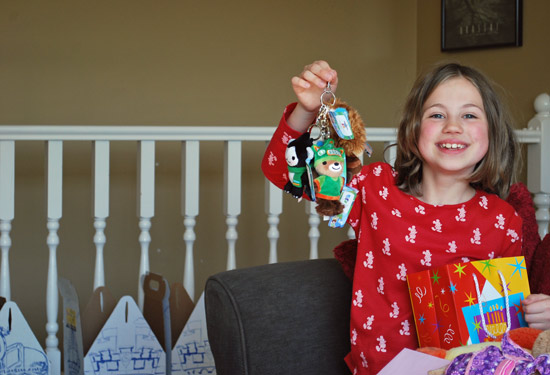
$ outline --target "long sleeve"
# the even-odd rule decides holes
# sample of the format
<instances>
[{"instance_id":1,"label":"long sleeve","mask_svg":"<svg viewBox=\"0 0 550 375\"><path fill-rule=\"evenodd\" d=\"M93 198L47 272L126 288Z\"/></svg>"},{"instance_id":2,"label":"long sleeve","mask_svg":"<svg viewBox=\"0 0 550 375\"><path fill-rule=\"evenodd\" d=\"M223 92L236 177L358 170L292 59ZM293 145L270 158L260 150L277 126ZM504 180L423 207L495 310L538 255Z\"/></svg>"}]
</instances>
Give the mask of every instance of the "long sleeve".
<instances>
[{"instance_id":1,"label":"long sleeve","mask_svg":"<svg viewBox=\"0 0 550 375\"><path fill-rule=\"evenodd\" d=\"M288 173L287 164L285 158L285 152L288 144L291 139L298 138L301 134L288 126L287 119L294 109L297 103L292 103L285 108L283 115L278 126L273 135L264 155L261 166L263 172L266 178L282 190L288 180Z\"/></svg>"}]
</instances>

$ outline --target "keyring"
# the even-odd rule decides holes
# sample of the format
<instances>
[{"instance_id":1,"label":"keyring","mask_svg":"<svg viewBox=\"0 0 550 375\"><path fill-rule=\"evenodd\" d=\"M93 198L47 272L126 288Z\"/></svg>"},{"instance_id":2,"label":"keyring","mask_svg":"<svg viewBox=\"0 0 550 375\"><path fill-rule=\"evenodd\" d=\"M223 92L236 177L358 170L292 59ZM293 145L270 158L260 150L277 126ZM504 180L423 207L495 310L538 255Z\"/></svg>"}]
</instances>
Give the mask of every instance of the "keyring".
<instances>
[{"instance_id":1,"label":"keyring","mask_svg":"<svg viewBox=\"0 0 550 375\"><path fill-rule=\"evenodd\" d=\"M321 105L326 106L332 106L335 104L336 100L335 94L331 91L331 87L330 82L327 82L326 88L324 90L320 97ZM332 103L329 105L324 99L325 95L330 95L332 98Z\"/></svg>"}]
</instances>

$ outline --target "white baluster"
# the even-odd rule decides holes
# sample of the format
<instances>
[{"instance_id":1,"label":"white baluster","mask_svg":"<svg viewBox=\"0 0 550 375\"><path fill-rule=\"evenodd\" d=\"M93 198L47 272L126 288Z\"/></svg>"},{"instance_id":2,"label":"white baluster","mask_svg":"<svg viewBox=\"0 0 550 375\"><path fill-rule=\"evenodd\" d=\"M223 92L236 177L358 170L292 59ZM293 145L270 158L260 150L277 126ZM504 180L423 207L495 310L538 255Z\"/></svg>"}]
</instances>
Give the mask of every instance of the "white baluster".
<instances>
[{"instance_id":1,"label":"white baluster","mask_svg":"<svg viewBox=\"0 0 550 375\"><path fill-rule=\"evenodd\" d=\"M543 238L548 232L548 227L550 219L550 172L550 95L546 94L541 94L535 99L534 106L537 113L528 123L528 129L540 131L541 136L540 143L528 144L528 188L534 195L534 203L536 207L536 216L539 228L539 233Z\"/></svg>"},{"instance_id":2,"label":"white baluster","mask_svg":"<svg viewBox=\"0 0 550 375\"><path fill-rule=\"evenodd\" d=\"M533 201L536 208L536 218L539 228L539 235L543 238L549 233L548 228L548 224L550 221L550 194L536 193L533 198Z\"/></svg>"},{"instance_id":3,"label":"white baluster","mask_svg":"<svg viewBox=\"0 0 550 375\"><path fill-rule=\"evenodd\" d=\"M282 190L266 179L265 189L267 198L265 202L266 205L265 210L268 216L267 220L269 227L267 234L270 243L269 258L269 263L277 263L277 242L279 238L279 232L278 227L279 221L279 217L282 212Z\"/></svg>"},{"instance_id":4,"label":"white baluster","mask_svg":"<svg viewBox=\"0 0 550 375\"><path fill-rule=\"evenodd\" d=\"M315 211L316 203L308 201L306 205L306 214L308 214L308 221L310 228L308 234L310 241L310 252L309 259L318 259L318 244L320 236L320 232L318 228L321 221L319 214Z\"/></svg>"},{"instance_id":5,"label":"white baluster","mask_svg":"<svg viewBox=\"0 0 550 375\"><path fill-rule=\"evenodd\" d=\"M397 154L397 147L394 146L390 147L393 144L395 144L395 142L384 142L384 160L388 163L393 166L394 165Z\"/></svg>"},{"instance_id":6,"label":"white baluster","mask_svg":"<svg viewBox=\"0 0 550 375\"><path fill-rule=\"evenodd\" d=\"M142 278L149 270L149 245L151 241L150 231L151 223L151 219L154 215L155 181L155 141L140 141L138 149L138 207L139 227L141 231L139 237L139 241L141 248L140 262L138 284L138 304L141 310L143 310L144 295L141 283Z\"/></svg>"},{"instance_id":7,"label":"white baluster","mask_svg":"<svg viewBox=\"0 0 550 375\"><path fill-rule=\"evenodd\" d=\"M14 217L14 193L15 179L14 175L15 165L15 152L14 141L0 141L0 235L1 262L0 273L0 295L9 301L11 297L9 258L9 251L12 243L10 238L11 224Z\"/></svg>"},{"instance_id":8,"label":"white baluster","mask_svg":"<svg viewBox=\"0 0 550 375\"><path fill-rule=\"evenodd\" d=\"M227 229L226 234L226 238L228 242L228 249L227 270L236 269L236 264L235 245L238 235L236 228L241 208L241 141L227 141L225 144L225 154L224 185L225 197L224 207L226 218Z\"/></svg>"},{"instance_id":9,"label":"white baluster","mask_svg":"<svg viewBox=\"0 0 550 375\"><path fill-rule=\"evenodd\" d=\"M57 233L59 226L59 221L62 216L62 152L63 145L62 141L47 141L47 228L49 232L47 239L47 243L49 250L49 255L46 299L47 319L46 330L48 335L46 339L46 352L51 364L52 374L60 374L61 365L60 360L61 356L58 347L58 339L56 335L58 331L58 325L57 321L58 309L57 265L56 256L57 247L59 244L59 238Z\"/></svg>"},{"instance_id":10,"label":"white baluster","mask_svg":"<svg viewBox=\"0 0 550 375\"><path fill-rule=\"evenodd\" d=\"M349 227L347 233L348 239L354 239L356 238L354 229L350 226Z\"/></svg>"},{"instance_id":11,"label":"white baluster","mask_svg":"<svg viewBox=\"0 0 550 375\"><path fill-rule=\"evenodd\" d=\"M94 222L95 233L93 240L96 247L96 252L95 267L93 289L94 290L101 286L105 286L105 278L103 249L106 242L106 238L104 232L106 225L106 219L109 215L109 173L110 145L109 141L94 141L93 156L93 172L94 190L93 194Z\"/></svg>"},{"instance_id":12,"label":"white baluster","mask_svg":"<svg viewBox=\"0 0 550 375\"><path fill-rule=\"evenodd\" d=\"M194 261L193 246L196 239L196 235L194 231L194 227L196 223L195 219L199 212L199 157L200 153L199 146L199 141L188 141L182 143L182 180L181 184L182 196L181 202L182 202L181 212L184 217L184 222L185 230L183 238L186 244L186 250L184 270L184 277L183 284L192 301L194 299L195 284L194 281Z\"/></svg>"}]
</instances>

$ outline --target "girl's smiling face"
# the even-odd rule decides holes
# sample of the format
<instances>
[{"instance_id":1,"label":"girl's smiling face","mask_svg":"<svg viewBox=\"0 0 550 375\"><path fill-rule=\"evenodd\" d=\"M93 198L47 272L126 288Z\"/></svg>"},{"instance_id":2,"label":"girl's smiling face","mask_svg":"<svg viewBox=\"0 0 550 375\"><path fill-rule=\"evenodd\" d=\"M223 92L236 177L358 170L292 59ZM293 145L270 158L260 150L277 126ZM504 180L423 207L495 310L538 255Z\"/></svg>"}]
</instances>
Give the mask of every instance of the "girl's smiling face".
<instances>
[{"instance_id":1,"label":"girl's smiling face","mask_svg":"<svg viewBox=\"0 0 550 375\"><path fill-rule=\"evenodd\" d=\"M467 177L474 169L476 165L486 155L488 148L488 123L480 93L470 81L462 77L455 77L447 80L438 85L424 103L418 143L419 151L423 159L423 173L454 175L458 177Z\"/></svg>"}]
</instances>

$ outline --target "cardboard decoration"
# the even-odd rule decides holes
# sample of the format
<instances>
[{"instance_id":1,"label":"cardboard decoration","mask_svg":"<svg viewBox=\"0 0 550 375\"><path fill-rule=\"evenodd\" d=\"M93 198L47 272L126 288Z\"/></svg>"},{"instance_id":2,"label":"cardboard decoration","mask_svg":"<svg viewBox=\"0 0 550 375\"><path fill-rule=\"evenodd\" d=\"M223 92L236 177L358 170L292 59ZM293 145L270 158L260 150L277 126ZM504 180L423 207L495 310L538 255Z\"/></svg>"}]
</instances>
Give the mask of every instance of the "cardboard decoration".
<instances>
[{"instance_id":1,"label":"cardboard decoration","mask_svg":"<svg viewBox=\"0 0 550 375\"><path fill-rule=\"evenodd\" d=\"M198 301L187 322L172 351L172 375L178 374L216 374L214 359L210 347L207 334L206 320L204 300L204 294L202 294Z\"/></svg>"},{"instance_id":2,"label":"cardboard decoration","mask_svg":"<svg viewBox=\"0 0 550 375\"><path fill-rule=\"evenodd\" d=\"M164 350L166 357L166 375L171 375L171 350L172 346L170 312L170 306L169 302L170 290L167 281L160 275L150 272L142 277L142 282L144 294L143 316L149 324L154 334Z\"/></svg>"},{"instance_id":3,"label":"cardboard decoration","mask_svg":"<svg viewBox=\"0 0 550 375\"><path fill-rule=\"evenodd\" d=\"M171 333L172 341L172 347L175 347L176 343L188 320L194 308L195 304L194 304L182 283L173 283L170 288L170 298L169 296L170 312Z\"/></svg>"},{"instance_id":4,"label":"cardboard decoration","mask_svg":"<svg viewBox=\"0 0 550 375\"><path fill-rule=\"evenodd\" d=\"M421 347L432 346L448 349L459 346L493 340L487 332L496 337L502 336L506 330L508 318L510 319L510 329L527 326L524 317L521 301L530 294L529 286L524 257L509 257L452 264L408 275L407 278L418 340ZM474 279L474 275L478 282L480 295L478 296ZM506 309L505 287L507 291L509 308ZM480 303L483 313L480 315ZM505 278L503 283L500 274ZM487 330L483 329L483 321Z\"/></svg>"},{"instance_id":5,"label":"cardboard decoration","mask_svg":"<svg viewBox=\"0 0 550 375\"><path fill-rule=\"evenodd\" d=\"M83 353L86 354L94 341L112 313L116 305L116 301L106 286L96 288L94 291L86 307L81 314L82 327Z\"/></svg>"},{"instance_id":6,"label":"cardboard decoration","mask_svg":"<svg viewBox=\"0 0 550 375\"><path fill-rule=\"evenodd\" d=\"M150 327L147 323L134 300L129 296L124 296L120 300L90 348L84 359L84 374L99 374L110 373L119 375L166 374L166 360L164 351Z\"/></svg>"},{"instance_id":7,"label":"cardboard decoration","mask_svg":"<svg viewBox=\"0 0 550 375\"><path fill-rule=\"evenodd\" d=\"M0 369L2 369L2 374L26 374L47 375L51 374L51 366L45 352L40 345L18 307L14 302L6 302L2 307L0 311Z\"/></svg>"},{"instance_id":8,"label":"cardboard decoration","mask_svg":"<svg viewBox=\"0 0 550 375\"><path fill-rule=\"evenodd\" d=\"M63 338L64 346L63 367L65 375L84 375L83 362L83 355L82 334L78 296L74 287L69 280L62 278L58 278L58 288L63 300Z\"/></svg>"}]
</instances>

